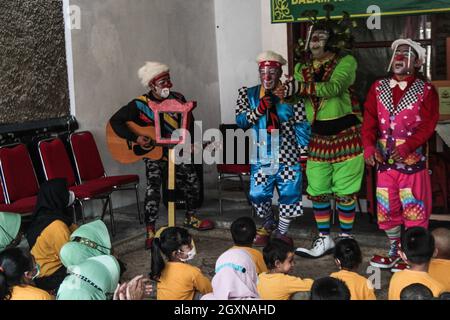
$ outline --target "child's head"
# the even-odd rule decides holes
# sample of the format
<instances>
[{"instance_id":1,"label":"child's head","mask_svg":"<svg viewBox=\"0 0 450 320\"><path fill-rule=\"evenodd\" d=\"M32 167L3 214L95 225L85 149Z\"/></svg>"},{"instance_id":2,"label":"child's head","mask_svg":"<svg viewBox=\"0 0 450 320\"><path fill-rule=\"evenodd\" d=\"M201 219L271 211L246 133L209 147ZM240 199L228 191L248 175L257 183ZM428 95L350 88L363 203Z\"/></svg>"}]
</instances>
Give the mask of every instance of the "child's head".
<instances>
[{"instance_id":1,"label":"child's head","mask_svg":"<svg viewBox=\"0 0 450 320\"><path fill-rule=\"evenodd\" d=\"M450 292L444 292L440 294L439 299L440 300L450 300Z\"/></svg>"},{"instance_id":2,"label":"child's head","mask_svg":"<svg viewBox=\"0 0 450 320\"><path fill-rule=\"evenodd\" d=\"M330 277L326 277L315 280L311 289L311 300L350 300L351 296L350 292L347 286L343 281L336 278Z\"/></svg>"},{"instance_id":3,"label":"child's head","mask_svg":"<svg viewBox=\"0 0 450 320\"><path fill-rule=\"evenodd\" d=\"M248 217L240 217L232 223L231 228L230 228L233 240L235 245L242 246L252 246L252 244L256 235L256 225L252 218Z\"/></svg>"},{"instance_id":4,"label":"child's head","mask_svg":"<svg viewBox=\"0 0 450 320\"><path fill-rule=\"evenodd\" d=\"M196 255L196 250L192 240L192 237L186 229L178 227L169 227L162 232L159 238L155 238L152 246L151 267L151 271L150 275L153 280L158 280L165 265L164 259L162 253L169 261L180 262L185 262L192 259Z\"/></svg>"},{"instance_id":5,"label":"child's head","mask_svg":"<svg viewBox=\"0 0 450 320\"><path fill-rule=\"evenodd\" d=\"M294 248L282 240L278 239L273 239L265 246L263 250L263 254L264 260L269 270L279 273L289 273L293 270L294 264Z\"/></svg>"},{"instance_id":6,"label":"child's head","mask_svg":"<svg viewBox=\"0 0 450 320\"><path fill-rule=\"evenodd\" d=\"M362 262L362 256L360 248L356 240L350 238L346 238L339 241L336 245L334 251L334 256L335 262L338 267L342 269L349 270L356 270Z\"/></svg>"},{"instance_id":7,"label":"child's head","mask_svg":"<svg viewBox=\"0 0 450 320\"><path fill-rule=\"evenodd\" d=\"M422 284L418 283L414 283L406 287L401 291L400 296L400 300L429 300L433 299L433 294L431 290L429 288Z\"/></svg>"},{"instance_id":8,"label":"child's head","mask_svg":"<svg viewBox=\"0 0 450 320\"><path fill-rule=\"evenodd\" d=\"M400 254L403 259L412 265L421 265L425 264L429 262L433 256L435 251L435 246L434 239L432 235L429 231L422 227L412 227L407 230L402 236L401 245L401 250Z\"/></svg>"},{"instance_id":9,"label":"child's head","mask_svg":"<svg viewBox=\"0 0 450 320\"><path fill-rule=\"evenodd\" d=\"M434 238L435 242L435 247L437 251L436 259L437 258L450 260L450 230L448 229L443 228L439 228L434 230L433 230L432 234Z\"/></svg>"},{"instance_id":10,"label":"child's head","mask_svg":"<svg viewBox=\"0 0 450 320\"><path fill-rule=\"evenodd\" d=\"M11 294L11 288L17 285L22 285L30 283L39 273L39 268L30 253L20 248L11 248L5 250L0 253L0 300L9 299Z\"/></svg>"}]
</instances>

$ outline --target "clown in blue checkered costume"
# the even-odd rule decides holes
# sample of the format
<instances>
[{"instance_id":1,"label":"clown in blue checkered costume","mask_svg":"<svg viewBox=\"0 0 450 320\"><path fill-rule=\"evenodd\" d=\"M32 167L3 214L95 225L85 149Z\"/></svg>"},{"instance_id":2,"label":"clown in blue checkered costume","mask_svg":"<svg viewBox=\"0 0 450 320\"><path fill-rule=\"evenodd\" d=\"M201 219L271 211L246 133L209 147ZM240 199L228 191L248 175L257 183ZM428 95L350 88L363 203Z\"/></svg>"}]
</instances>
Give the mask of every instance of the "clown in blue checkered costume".
<instances>
[{"instance_id":1,"label":"clown in blue checkered costume","mask_svg":"<svg viewBox=\"0 0 450 320\"><path fill-rule=\"evenodd\" d=\"M283 92L280 78L282 74L282 66L286 64L286 60L280 55L271 51L267 51L260 54L257 59L261 84L250 88L246 87L239 89L236 111L236 121L238 126L245 130L250 129L252 134L251 174L250 181L250 200L257 215L264 219L263 227L259 228L254 242L254 246L265 246L274 230L274 236L292 244L292 239L286 235L290 224L294 218L302 215L302 174L300 159L305 156L310 134L310 126L306 119L303 102L293 105L282 102ZM276 186L279 196L279 218L277 223L271 208L273 193Z\"/></svg>"}]
</instances>

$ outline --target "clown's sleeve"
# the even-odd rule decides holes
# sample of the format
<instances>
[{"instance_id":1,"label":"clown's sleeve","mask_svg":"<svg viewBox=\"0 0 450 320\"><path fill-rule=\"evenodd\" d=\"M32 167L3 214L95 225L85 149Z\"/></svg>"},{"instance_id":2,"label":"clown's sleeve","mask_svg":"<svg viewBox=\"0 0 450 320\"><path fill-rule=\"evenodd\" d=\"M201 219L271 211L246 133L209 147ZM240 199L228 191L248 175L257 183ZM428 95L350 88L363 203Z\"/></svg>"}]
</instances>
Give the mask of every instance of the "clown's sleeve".
<instances>
[{"instance_id":1,"label":"clown's sleeve","mask_svg":"<svg viewBox=\"0 0 450 320\"><path fill-rule=\"evenodd\" d=\"M236 122L239 127L243 129L247 129L256 123L260 116L257 111L257 109L252 109L250 105L247 92L248 88L247 87L243 87L239 89L239 90L235 113L236 118Z\"/></svg>"},{"instance_id":2,"label":"clown's sleeve","mask_svg":"<svg viewBox=\"0 0 450 320\"><path fill-rule=\"evenodd\" d=\"M349 87L355 82L356 75L357 63L356 59L352 55L347 55L338 63L329 81L325 82L319 82L315 83L315 95L318 97L329 98L333 97L340 96L345 92L348 91Z\"/></svg>"},{"instance_id":3,"label":"clown's sleeve","mask_svg":"<svg viewBox=\"0 0 450 320\"><path fill-rule=\"evenodd\" d=\"M355 82L356 77L357 61L353 56L347 55L339 61L334 70L329 81L319 82L305 82L302 72L303 72L303 66L298 64L295 68L295 72L294 76L296 81L295 90L299 96L315 96L321 98L329 98L341 96L344 92L348 91L349 87Z\"/></svg>"}]
</instances>

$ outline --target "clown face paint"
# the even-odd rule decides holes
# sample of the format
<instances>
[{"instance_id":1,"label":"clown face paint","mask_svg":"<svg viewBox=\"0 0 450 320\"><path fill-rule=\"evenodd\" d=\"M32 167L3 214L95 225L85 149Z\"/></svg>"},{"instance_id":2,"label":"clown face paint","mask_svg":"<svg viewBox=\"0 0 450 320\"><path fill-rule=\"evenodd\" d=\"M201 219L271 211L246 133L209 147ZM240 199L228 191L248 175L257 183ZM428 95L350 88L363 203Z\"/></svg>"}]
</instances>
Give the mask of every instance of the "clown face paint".
<instances>
[{"instance_id":1,"label":"clown face paint","mask_svg":"<svg viewBox=\"0 0 450 320\"><path fill-rule=\"evenodd\" d=\"M309 48L314 58L319 59L325 55L325 47L327 42L329 38L329 34L327 31L323 30L317 30L312 33L311 38L309 44Z\"/></svg>"},{"instance_id":2,"label":"clown face paint","mask_svg":"<svg viewBox=\"0 0 450 320\"><path fill-rule=\"evenodd\" d=\"M282 73L281 68L277 67L269 66L263 66L259 68L260 80L265 90L272 90L276 87L280 80L281 75Z\"/></svg>"},{"instance_id":3,"label":"clown face paint","mask_svg":"<svg viewBox=\"0 0 450 320\"><path fill-rule=\"evenodd\" d=\"M416 67L420 67L420 62L417 58L417 56L415 52L410 46L406 45L400 45L394 53L391 69L392 72L397 75L404 75L413 74Z\"/></svg>"},{"instance_id":4,"label":"clown face paint","mask_svg":"<svg viewBox=\"0 0 450 320\"><path fill-rule=\"evenodd\" d=\"M157 97L158 98L166 99L170 94L170 90L173 86L170 77L169 73L164 73L164 74L158 77L152 81L150 87L153 92Z\"/></svg>"}]
</instances>

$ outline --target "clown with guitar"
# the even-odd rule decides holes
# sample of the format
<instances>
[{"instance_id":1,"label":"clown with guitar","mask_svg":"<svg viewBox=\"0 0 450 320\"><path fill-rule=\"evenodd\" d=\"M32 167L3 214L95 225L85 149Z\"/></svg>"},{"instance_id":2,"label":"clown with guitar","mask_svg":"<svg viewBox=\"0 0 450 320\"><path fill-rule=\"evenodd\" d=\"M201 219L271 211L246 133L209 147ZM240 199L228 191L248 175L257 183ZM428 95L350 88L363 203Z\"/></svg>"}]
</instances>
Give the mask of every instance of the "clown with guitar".
<instances>
[{"instance_id":1,"label":"clown with guitar","mask_svg":"<svg viewBox=\"0 0 450 320\"><path fill-rule=\"evenodd\" d=\"M146 168L147 185L144 205L146 229L147 234L145 244L146 249L151 249L155 233L155 225L158 215L163 173L167 170L167 148L155 147L154 136L152 132L154 124L154 115L149 106L149 102L160 103L167 99L174 99L182 103L186 103L185 97L180 93L171 91L172 85L168 66L158 62L148 62L138 70L138 76L143 86L150 90L146 94L134 99L115 113L110 119L109 124L113 132L119 137L126 140L129 148L133 150L136 157L144 160ZM184 163L177 166L177 183L184 193L186 202L186 210L184 226L200 230L208 230L214 227L213 222L209 220L199 220L194 209L195 202L198 197L199 189L198 178L193 164ZM165 114L161 130L163 136L170 137L173 131L180 128L181 116L176 114ZM190 112L190 126L189 131L193 134L194 119Z\"/></svg>"}]
</instances>

